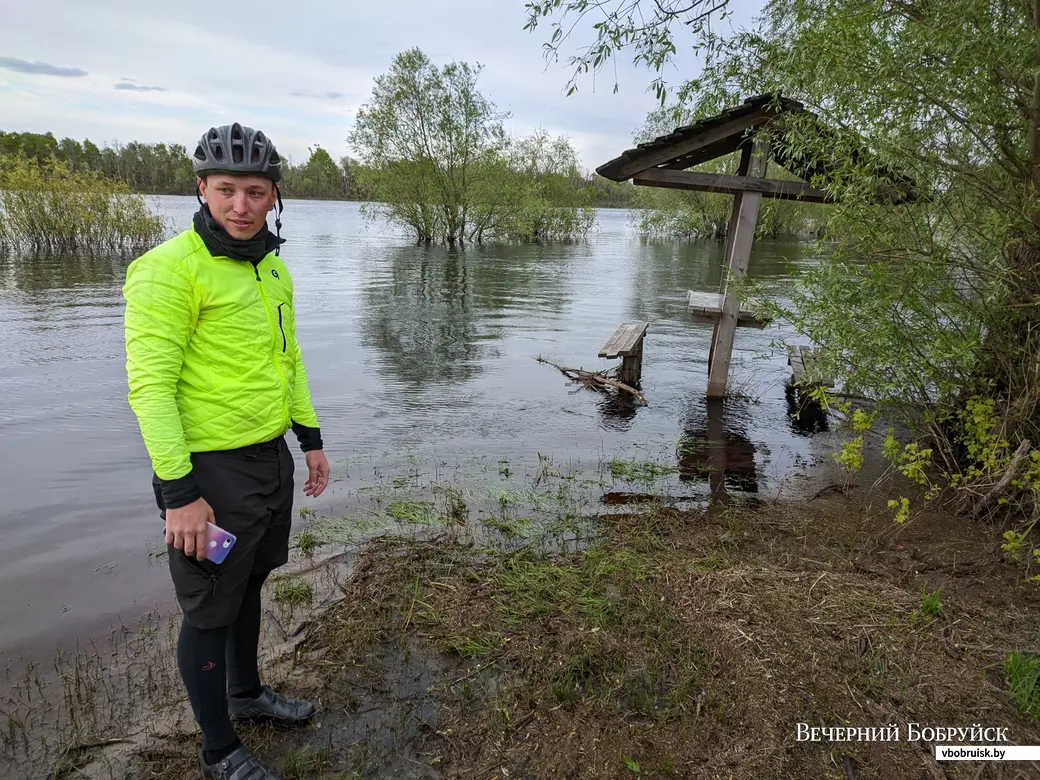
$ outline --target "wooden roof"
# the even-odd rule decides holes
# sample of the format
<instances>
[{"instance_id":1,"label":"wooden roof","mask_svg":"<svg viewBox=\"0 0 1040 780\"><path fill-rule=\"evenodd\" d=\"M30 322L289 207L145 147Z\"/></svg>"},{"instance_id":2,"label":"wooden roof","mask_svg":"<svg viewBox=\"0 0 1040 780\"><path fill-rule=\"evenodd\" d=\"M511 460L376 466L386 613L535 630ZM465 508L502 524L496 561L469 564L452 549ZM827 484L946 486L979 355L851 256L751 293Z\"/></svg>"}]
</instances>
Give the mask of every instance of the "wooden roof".
<instances>
[{"instance_id":1,"label":"wooden roof","mask_svg":"<svg viewBox=\"0 0 1040 780\"><path fill-rule=\"evenodd\" d=\"M839 135L798 101L771 93L766 93L751 98L714 116L675 129L671 132L627 150L595 170L598 174L614 181L634 180L636 184L726 192L747 189L746 181L739 177L700 173L678 173L694 166L737 151L750 144L757 131L767 127L771 136L770 157L779 165L807 182L818 176L826 177L835 171L839 162L830 153L836 148ZM867 164L884 184L878 188L878 201L890 203L914 201L916 188L912 180L873 160L864 141L857 144L852 158L859 164ZM796 155L791 155L784 144L784 118L792 116L815 121L819 148L807 149ZM797 182L773 180L757 180L763 183L755 187L766 196L823 202L828 199L825 193Z\"/></svg>"}]
</instances>

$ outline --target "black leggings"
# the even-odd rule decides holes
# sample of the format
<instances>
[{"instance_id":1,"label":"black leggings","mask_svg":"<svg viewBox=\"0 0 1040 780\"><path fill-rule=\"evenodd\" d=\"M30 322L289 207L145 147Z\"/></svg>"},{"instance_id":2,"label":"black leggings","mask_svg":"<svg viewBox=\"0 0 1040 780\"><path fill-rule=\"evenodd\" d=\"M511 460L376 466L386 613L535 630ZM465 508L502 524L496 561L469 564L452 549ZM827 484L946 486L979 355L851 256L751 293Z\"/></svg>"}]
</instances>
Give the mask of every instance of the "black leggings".
<instances>
[{"instance_id":1,"label":"black leggings","mask_svg":"<svg viewBox=\"0 0 1040 780\"><path fill-rule=\"evenodd\" d=\"M261 615L261 591L267 574L251 576L237 617L233 625L210 629L196 629L182 620L177 652L178 664L196 720L202 730L204 751L219 751L237 742L238 738L228 713L228 696L256 698L262 691L257 662Z\"/></svg>"}]
</instances>

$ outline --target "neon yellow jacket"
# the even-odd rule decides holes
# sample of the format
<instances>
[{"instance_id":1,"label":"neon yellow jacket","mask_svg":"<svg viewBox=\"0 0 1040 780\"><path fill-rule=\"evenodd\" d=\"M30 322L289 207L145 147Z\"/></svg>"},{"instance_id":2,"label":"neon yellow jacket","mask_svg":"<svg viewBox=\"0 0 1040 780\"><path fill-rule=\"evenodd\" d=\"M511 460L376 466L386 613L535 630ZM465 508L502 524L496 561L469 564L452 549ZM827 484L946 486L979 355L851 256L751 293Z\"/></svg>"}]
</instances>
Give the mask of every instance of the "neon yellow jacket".
<instances>
[{"instance_id":1,"label":"neon yellow jacket","mask_svg":"<svg viewBox=\"0 0 1040 780\"><path fill-rule=\"evenodd\" d=\"M175 480L191 471L190 452L231 449L265 441L284 435L294 422L310 428L320 427L311 399L301 351L296 338L292 280L286 265L272 251L258 263L211 255L196 230L188 229L134 260L128 268L123 293L125 300L125 339L130 406L136 415L155 474L161 480Z\"/></svg>"}]
</instances>

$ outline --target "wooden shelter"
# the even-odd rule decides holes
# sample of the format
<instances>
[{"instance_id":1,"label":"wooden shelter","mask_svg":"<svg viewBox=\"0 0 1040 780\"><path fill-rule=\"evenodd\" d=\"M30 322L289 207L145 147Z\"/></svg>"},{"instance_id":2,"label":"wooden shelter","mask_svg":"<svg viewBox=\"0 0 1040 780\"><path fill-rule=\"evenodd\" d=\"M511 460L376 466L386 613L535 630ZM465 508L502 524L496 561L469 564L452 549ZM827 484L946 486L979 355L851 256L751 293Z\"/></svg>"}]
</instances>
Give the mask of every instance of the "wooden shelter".
<instances>
[{"instance_id":1,"label":"wooden shelter","mask_svg":"<svg viewBox=\"0 0 1040 780\"><path fill-rule=\"evenodd\" d=\"M635 185L706 191L735 196L725 244L723 281L719 293L689 291L688 308L692 320L714 323L709 359L708 397L721 398L725 393L736 327L762 327L766 324L752 313L740 310L735 289L736 278L746 274L762 198L767 197L825 203L832 199L828 192L811 184L819 178L829 178L851 154L858 164L868 165L875 175L877 203L898 204L914 199L914 183L871 160L862 143L849 148L851 135L830 130L799 102L769 93L750 98L741 104L630 149L596 169L599 175L618 182L631 179ZM741 155L736 176L689 170L695 166L739 151ZM787 142L787 135L798 122L812 122L817 148L797 148ZM767 166L771 160L802 180L766 179Z\"/></svg>"}]
</instances>

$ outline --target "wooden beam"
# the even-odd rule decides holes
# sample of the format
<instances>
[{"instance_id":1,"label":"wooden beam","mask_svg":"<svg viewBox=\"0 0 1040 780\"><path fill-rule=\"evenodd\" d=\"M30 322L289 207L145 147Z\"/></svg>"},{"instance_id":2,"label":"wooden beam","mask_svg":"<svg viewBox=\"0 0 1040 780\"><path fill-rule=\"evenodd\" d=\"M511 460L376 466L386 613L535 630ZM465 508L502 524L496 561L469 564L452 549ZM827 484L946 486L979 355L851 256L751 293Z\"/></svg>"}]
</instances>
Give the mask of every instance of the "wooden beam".
<instances>
[{"instance_id":1,"label":"wooden beam","mask_svg":"<svg viewBox=\"0 0 1040 780\"><path fill-rule=\"evenodd\" d=\"M713 324L717 324L721 317L723 301L723 295L719 293L687 291L687 311L692 321ZM739 311L737 326L761 329L770 324L768 320L760 318L749 310L742 309Z\"/></svg>"},{"instance_id":2,"label":"wooden beam","mask_svg":"<svg viewBox=\"0 0 1040 780\"><path fill-rule=\"evenodd\" d=\"M773 112L761 109L709 128L704 131L676 141L660 148L639 153L635 158L622 163L611 177L616 181L623 181L645 171L684 156L688 156L698 149L723 140L731 136L743 134L747 129L760 123L773 116ZM608 163L600 168L604 169L612 164Z\"/></svg>"},{"instance_id":3,"label":"wooden beam","mask_svg":"<svg viewBox=\"0 0 1040 780\"><path fill-rule=\"evenodd\" d=\"M819 203L831 202L825 191L817 189L802 181L756 178L659 168L653 168L633 177L633 183L637 185L689 190L695 190L735 195L744 192L755 192L763 197Z\"/></svg>"},{"instance_id":4,"label":"wooden beam","mask_svg":"<svg viewBox=\"0 0 1040 780\"><path fill-rule=\"evenodd\" d=\"M740 135L734 135L697 150L690 154L667 163L663 167L669 169L686 169L734 152L741 148L750 146L750 140Z\"/></svg>"},{"instance_id":5,"label":"wooden beam","mask_svg":"<svg viewBox=\"0 0 1040 780\"><path fill-rule=\"evenodd\" d=\"M739 190L735 196L732 240L727 242L728 254L726 265L728 269L725 280L722 315L714 330L707 394L709 398L721 398L725 396L728 373L739 312L739 301L731 285L731 277L743 277L747 270L762 198L762 192L750 190ZM747 176L751 178L764 178L767 170L769 150L767 143L758 138L754 144Z\"/></svg>"}]
</instances>

